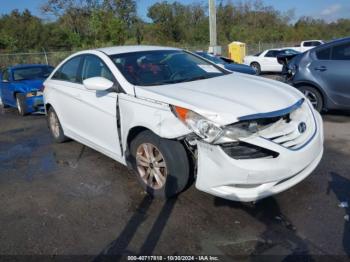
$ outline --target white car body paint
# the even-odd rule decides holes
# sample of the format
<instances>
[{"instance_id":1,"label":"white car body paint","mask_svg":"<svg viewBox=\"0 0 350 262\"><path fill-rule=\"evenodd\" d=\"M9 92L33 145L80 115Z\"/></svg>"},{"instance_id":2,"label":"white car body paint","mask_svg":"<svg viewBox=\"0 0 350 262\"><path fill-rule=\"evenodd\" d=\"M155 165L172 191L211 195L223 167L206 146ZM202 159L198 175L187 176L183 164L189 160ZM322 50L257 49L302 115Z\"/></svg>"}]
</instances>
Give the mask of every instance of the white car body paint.
<instances>
[{"instance_id":1,"label":"white car body paint","mask_svg":"<svg viewBox=\"0 0 350 262\"><path fill-rule=\"evenodd\" d=\"M246 56L244 59L243 63L247 65L251 66L252 63L258 63L260 66L261 72L281 72L283 67L281 64L279 64L276 57L267 57L266 54L270 51L275 51L273 50L279 51L283 49L269 49L264 51L257 56Z\"/></svg>"},{"instance_id":2,"label":"white car body paint","mask_svg":"<svg viewBox=\"0 0 350 262\"><path fill-rule=\"evenodd\" d=\"M108 56L121 53L151 50L176 50L172 48L134 46L132 47L116 47L79 52L68 58L59 65L45 82L44 101L55 109L62 126L65 135L86 145L126 165L127 138L130 131L137 126L147 128L162 138L173 139L182 139L193 132L172 113L169 104L184 107L204 116L223 127L237 122L242 116L274 112L287 108L305 98L299 91L283 83L254 76L235 73L221 77L182 83L157 86L134 86L127 81ZM311 174L321 159L323 150L323 126L321 117L311 106L309 102L305 100L303 108L296 116L296 121L307 121L313 125L314 131L305 137L295 135L299 122L293 121L289 124L279 126L274 124L270 129L271 133L282 132L284 137L293 136L293 141L302 142L302 148L293 150L267 138L269 134L262 133L243 139L244 142L278 152L279 156L275 158L239 160L234 159L224 152L220 145L206 143L197 138L198 159L197 163L198 169L196 185L198 189L226 199L242 201L253 201L280 192L289 188ZM70 83L65 81L51 79L57 69L73 56L91 54L98 56L109 68L126 93L87 90L83 84ZM117 126L117 102L120 110L120 138Z\"/></svg>"},{"instance_id":3,"label":"white car body paint","mask_svg":"<svg viewBox=\"0 0 350 262\"><path fill-rule=\"evenodd\" d=\"M302 53L311 49L317 46L325 43L323 40L305 40L307 41L302 41L300 44L300 46L290 47L288 47L288 49L292 49L294 50ZM317 43L317 45L313 45L316 43ZM311 43L311 47L310 45Z\"/></svg>"}]
</instances>

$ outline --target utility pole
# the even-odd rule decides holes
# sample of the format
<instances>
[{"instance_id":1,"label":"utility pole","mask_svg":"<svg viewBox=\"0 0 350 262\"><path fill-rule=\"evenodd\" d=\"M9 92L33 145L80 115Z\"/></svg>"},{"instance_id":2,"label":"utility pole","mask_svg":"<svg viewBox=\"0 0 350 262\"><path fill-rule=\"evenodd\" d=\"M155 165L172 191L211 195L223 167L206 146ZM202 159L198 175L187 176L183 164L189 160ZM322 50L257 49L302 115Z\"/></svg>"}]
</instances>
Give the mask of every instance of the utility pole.
<instances>
[{"instance_id":1,"label":"utility pole","mask_svg":"<svg viewBox=\"0 0 350 262\"><path fill-rule=\"evenodd\" d=\"M217 54L221 54L221 47L217 45L217 34L216 15L216 1L214 0L209 0L209 25L210 37L210 41L209 52L212 53Z\"/></svg>"}]
</instances>

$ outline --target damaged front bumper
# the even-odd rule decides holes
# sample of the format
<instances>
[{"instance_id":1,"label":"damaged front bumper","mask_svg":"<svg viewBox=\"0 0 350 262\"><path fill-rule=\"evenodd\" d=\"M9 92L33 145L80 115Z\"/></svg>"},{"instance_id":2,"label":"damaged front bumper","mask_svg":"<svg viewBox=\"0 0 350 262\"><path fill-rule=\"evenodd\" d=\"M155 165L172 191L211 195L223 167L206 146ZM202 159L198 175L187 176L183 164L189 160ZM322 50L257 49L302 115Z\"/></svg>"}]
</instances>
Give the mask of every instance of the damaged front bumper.
<instances>
[{"instance_id":1,"label":"damaged front bumper","mask_svg":"<svg viewBox=\"0 0 350 262\"><path fill-rule=\"evenodd\" d=\"M259 136L247 140L246 142L260 148L264 148L277 153L277 156L264 157L253 159L236 159L229 155L224 150L222 145L214 145L199 141L197 142L198 154L198 165L196 185L197 189L226 199L245 202L254 201L284 191L298 183L310 175L317 166L321 159L323 154L323 125L321 116L318 113L314 113L315 123L317 128L312 138L302 147L295 150L285 147Z\"/></svg>"},{"instance_id":2,"label":"damaged front bumper","mask_svg":"<svg viewBox=\"0 0 350 262\"><path fill-rule=\"evenodd\" d=\"M33 96L29 97L26 98L26 109L28 113L32 113L36 112L45 113L44 103L43 100L43 96L41 95L37 96Z\"/></svg>"}]
</instances>

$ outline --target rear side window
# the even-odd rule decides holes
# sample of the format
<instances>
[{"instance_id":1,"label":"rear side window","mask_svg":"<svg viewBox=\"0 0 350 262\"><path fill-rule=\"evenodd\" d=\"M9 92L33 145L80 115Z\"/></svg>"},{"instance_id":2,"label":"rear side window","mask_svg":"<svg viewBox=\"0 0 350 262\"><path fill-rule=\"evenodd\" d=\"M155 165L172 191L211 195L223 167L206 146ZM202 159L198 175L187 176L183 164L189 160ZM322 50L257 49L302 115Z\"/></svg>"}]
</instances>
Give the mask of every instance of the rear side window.
<instances>
[{"instance_id":1,"label":"rear side window","mask_svg":"<svg viewBox=\"0 0 350 262\"><path fill-rule=\"evenodd\" d=\"M331 49L332 48L324 48L326 49L322 49L316 52L317 59L322 60L328 60L330 59Z\"/></svg>"},{"instance_id":2,"label":"rear side window","mask_svg":"<svg viewBox=\"0 0 350 262\"><path fill-rule=\"evenodd\" d=\"M80 56L73 58L68 61L59 68L55 73L52 78L53 79L71 82L75 83L79 83L80 81L80 79L78 77L78 72L81 60L81 56Z\"/></svg>"},{"instance_id":3,"label":"rear side window","mask_svg":"<svg viewBox=\"0 0 350 262\"><path fill-rule=\"evenodd\" d=\"M347 44L337 45L339 46L334 46L332 52L332 60L350 60L350 43L345 43Z\"/></svg>"},{"instance_id":4,"label":"rear side window","mask_svg":"<svg viewBox=\"0 0 350 262\"><path fill-rule=\"evenodd\" d=\"M92 55L87 55L89 56L85 56L82 68L81 77L82 81L89 78L96 77L103 77L111 81L114 81L113 76L111 72L101 59L96 56Z\"/></svg>"},{"instance_id":5,"label":"rear side window","mask_svg":"<svg viewBox=\"0 0 350 262\"><path fill-rule=\"evenodd\" d=\"M265 55L265 57L277 57L277 56L280 52L281 51L270 50L272 51L268 51Z\"/></svg>"},{"instance_id":6,"label":"rear side window","mask_svg":"<svg viewBox=\"0 0 350 262\"><path fill-rule=\"evenodd\" d=\"M304 42L304 46L307 47L313 47L321 45L321 42L317 41L311 41L307 42Z\"/></svg>"},{"instance_id":7,"label":"rear side window","mask_svg":"<svg viewBox=\"0 0 350 262\"><path fill-rule=\"evenodd\" d=\"M2 74L2 81L8 82L9 80L9 74L8 70L4 70Z\"/></svg>"}]
</instances>

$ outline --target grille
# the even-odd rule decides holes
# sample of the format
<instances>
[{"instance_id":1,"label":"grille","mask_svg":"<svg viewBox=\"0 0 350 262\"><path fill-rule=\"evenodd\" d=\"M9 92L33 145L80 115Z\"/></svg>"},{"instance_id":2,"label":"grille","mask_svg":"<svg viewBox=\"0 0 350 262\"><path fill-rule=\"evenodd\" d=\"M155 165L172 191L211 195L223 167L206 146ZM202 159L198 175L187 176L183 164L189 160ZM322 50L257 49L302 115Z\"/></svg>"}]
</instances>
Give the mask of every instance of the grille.
<instances>
[{"instance_id":1,"label":"grille","mask_svg":"<svg viewBox=\"0 0 350 262\"><path fill-rule=\"evenodd\" d=\"M279 120L264 130L260 131L260 136L284 147L294 150L298 149L308 142L316 131L316 125L314 117L312 112L310 108L306 102L303 102L301 106L289 113L289 117L284 117Z\"/></svg>"}]
</instances>

